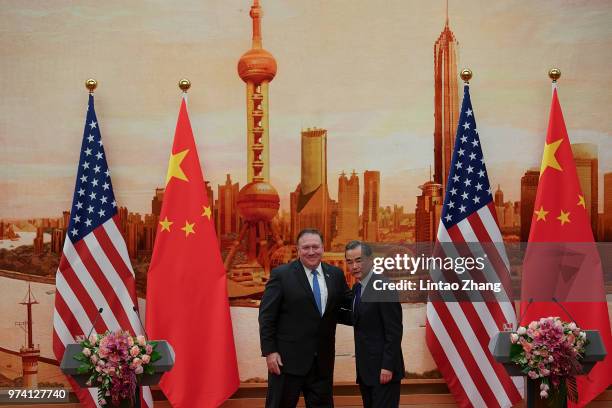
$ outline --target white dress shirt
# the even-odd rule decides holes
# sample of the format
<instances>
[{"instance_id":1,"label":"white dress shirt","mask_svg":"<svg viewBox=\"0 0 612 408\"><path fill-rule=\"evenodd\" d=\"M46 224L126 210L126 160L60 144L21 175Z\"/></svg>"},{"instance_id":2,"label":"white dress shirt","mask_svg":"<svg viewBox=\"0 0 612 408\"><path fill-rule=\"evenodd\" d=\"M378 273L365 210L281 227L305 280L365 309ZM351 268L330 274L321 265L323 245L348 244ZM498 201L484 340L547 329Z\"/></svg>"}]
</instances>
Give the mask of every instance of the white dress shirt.
<instances>
[{"instance_id":1,"label":"white dress shirt","mask_svg":"<svg viewBox=\"0 0 612 408\"><path fill-rule=\"evenodd\" d=\"M321 264L319 264L316 269L318 271L317 276L318 281L321 295L321 305L322 309L321 313L323 314L325 311L328 296L328 292L325 279L322 269ZM313 289L313 280L314 276L311 269L309 269L302 264L304 268L307 278L312 291Z\"/></svg>"}]
</instances>

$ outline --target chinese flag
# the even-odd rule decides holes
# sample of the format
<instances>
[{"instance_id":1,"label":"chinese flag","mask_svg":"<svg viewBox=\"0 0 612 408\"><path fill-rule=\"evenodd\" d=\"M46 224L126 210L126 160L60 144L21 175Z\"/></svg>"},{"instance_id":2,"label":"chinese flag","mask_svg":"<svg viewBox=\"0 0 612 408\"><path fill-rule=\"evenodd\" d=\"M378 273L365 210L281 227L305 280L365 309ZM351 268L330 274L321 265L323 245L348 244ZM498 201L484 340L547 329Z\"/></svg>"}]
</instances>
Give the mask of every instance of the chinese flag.
<instances>
[{"instance_id":1,"label":"chinese flag","mask_svg":"<svg viewBox=\"0 0 612 408\"><path fill-rule=\"evenodd\" d=\"M168 340L175 352L175 367L163 376L160 386L173 407L217 407L235 392L239 384L239 379L226 282L226 276L214 228L211 208L205 188L205 184L187 111L185 98L182 100L166 180L166 185L156 239L147 281L146 328L150 338Z\"/></svg>"},{"instance_id":2,"label":"chinese flag","mask_svg":"<svg viewBox=\"0 0 612 408\"><path fill-rule=\"evenodd\" d=\"M600 258L596 248L584 196L581 190L571 147L558 98L557 90L554 86L547 134L541 166L539 183L535 202L527 252L524 264L522 290L523 325L542 317L559 316L566 321L573 321L584 330L598 330L609 355L601 362L597 363L589 374L577 377L579 402L577 406L584 406L609 386L612 379L612 340ZM530 298L534 303L528 304Z\"/></svg>"}]
</instances>

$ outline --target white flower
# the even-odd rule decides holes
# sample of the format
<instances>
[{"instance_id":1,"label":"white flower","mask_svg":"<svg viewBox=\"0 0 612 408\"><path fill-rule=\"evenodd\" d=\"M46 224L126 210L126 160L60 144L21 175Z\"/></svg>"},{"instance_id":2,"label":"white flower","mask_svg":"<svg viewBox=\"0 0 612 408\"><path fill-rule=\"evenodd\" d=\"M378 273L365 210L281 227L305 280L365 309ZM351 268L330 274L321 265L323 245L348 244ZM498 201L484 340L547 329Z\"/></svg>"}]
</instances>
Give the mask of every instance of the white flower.
<instances>
[{"instance_id":1,"label":"white flower","mask_svg":"<svg viewBox=\"0 0 612 408\"><path fill-rule=\"evenodd\" d=\"M580 338L585 339L586 337L586 332L582 331L581 331L579 335Z\"/></svg>"},{"instance_id":2,"label":"white flower","mask_svg":"<svg viewBox=\"0 0 612 408\"><path fill-rule=\"evenodd\" d=\"M521 326L520 326L517 331L518 336L519 335L523 335L526 334L527 330L525 327Z\"/></svg>"},{"instance_id":3,"label":"white flower","mask_svg":"<svg viewBox=\"0 0 612 408\"><path fill-rule=\"evenodd\" d=\"M572 323L569 323L568 328L573 331L574 330L578 327L577 326L574 322L570 322Z\"/></svg>"},{"instance_id":4,"label":"white flower","mask_svg":"<svg viewBox=\"0 0 612 408\"><path fill-rule=\"evenodd\" d=\"M519 338L518 334L514 333L511 333L510 335L510 339L512 343L517 343Z\"/></svg>"}]
</instances>

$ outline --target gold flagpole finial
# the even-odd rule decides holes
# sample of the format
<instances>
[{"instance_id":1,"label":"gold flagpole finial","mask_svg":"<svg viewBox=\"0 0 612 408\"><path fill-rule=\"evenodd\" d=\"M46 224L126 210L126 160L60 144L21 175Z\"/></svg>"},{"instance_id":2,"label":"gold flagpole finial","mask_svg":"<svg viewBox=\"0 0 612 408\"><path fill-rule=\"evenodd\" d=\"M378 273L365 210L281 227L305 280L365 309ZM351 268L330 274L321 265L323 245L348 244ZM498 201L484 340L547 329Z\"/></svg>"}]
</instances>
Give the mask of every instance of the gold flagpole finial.
<instances>
[{"instance_id":1,"label":"gold flagpole finial","mask_svg":"<svg viewBox=\"0 0 612 408\"><path fill-rule=\"evenodd\" d=\"M473 75L472 71L470 69L466 68L465 68L461 71L460 75L461 79L467 84L469 84L469 82L471 79Z\"/></svg>"},{"instance_id":2,"label":"gold flagpole finial","mask_svg":"<svg viewBox=\"0 0 612 408\"><path fill-rule=\"evenodd\" d=\"M553 83L556 83L559 78L560 78L561 74L561 73L560 69L556 68L553 68L548 71L548 75L550 79L551 79Z\"/></svg>"},{"instance_id":3,"label":"gold flagpole finial","mask_svg":"<svg viewBox=\"0 0 612 408\"><path fill-rule=\"evenodd\" d=\"M90 78L85 81L85 85L87 89L88 89L90 94L93 94L95 89L96 89L98 84L96 80L91 78Z\"/></svg>"},{"instance_id":4,"label":"gold flagpole finial","mask_svg":"<svg viewBox=\"0 0 612 408\"><path fill-rule=\"evenodd\" d=\"M180 80L179 79L178 85L181 90L185 93L189 90L191 86L191 82L188 79L184 78Z\"/></svg>"}]
</instances>

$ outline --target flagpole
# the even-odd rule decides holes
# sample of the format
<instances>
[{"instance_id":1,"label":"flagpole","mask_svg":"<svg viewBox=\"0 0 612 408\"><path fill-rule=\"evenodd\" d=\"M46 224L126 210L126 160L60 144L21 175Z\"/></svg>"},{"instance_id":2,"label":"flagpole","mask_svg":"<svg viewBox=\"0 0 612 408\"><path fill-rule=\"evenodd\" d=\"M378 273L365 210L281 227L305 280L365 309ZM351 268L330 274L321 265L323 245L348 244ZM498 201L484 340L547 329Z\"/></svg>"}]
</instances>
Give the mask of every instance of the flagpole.
<instances>
[{"instance_id":1,"label":"flagpole","mask_svg":"<svg viewBox=\"0 0 612 408\"><path fill-rule=\"evenodd\" d=\"M178 83L178 87L182 90L184 99L187 100L187 93L191 86L191 81L186 78L181 78Z\"/></svg>"},{"instance_id":2,"label":"flagpole","mask_svg":"<svg viewBox=\"0 0 612 408\"><path fill-rule=\"evenodd\" d=\"M465 84L469 86L469 82L471 79L473 75L472 71L468 68L465 68L461 71L460 76L462 80L463 80Z\"/></svg>"},{"instance_id":3,"label":"flagpole","mask_svg":"<svg viewBox=\"0 0 612 408\"><path fill-rule=\"evenodd\" d=\"M553 92L557 87L557 80L561 77L561 73L560 69L556 68L551 68L548 72L549 77L552 81L552 86Z\"/></svg>"},{"instance_id":4,"label":"flagpole","mask_svg":"<svg viewBox=\"0 0 612 408\"><path fill-rule=\"evenodd\" d=\"M85 81L85 86L89 91L90 94L93 94L95 89L96 89L98 84L96 79L90 78Z\"/></svg>"}]
</instances>

